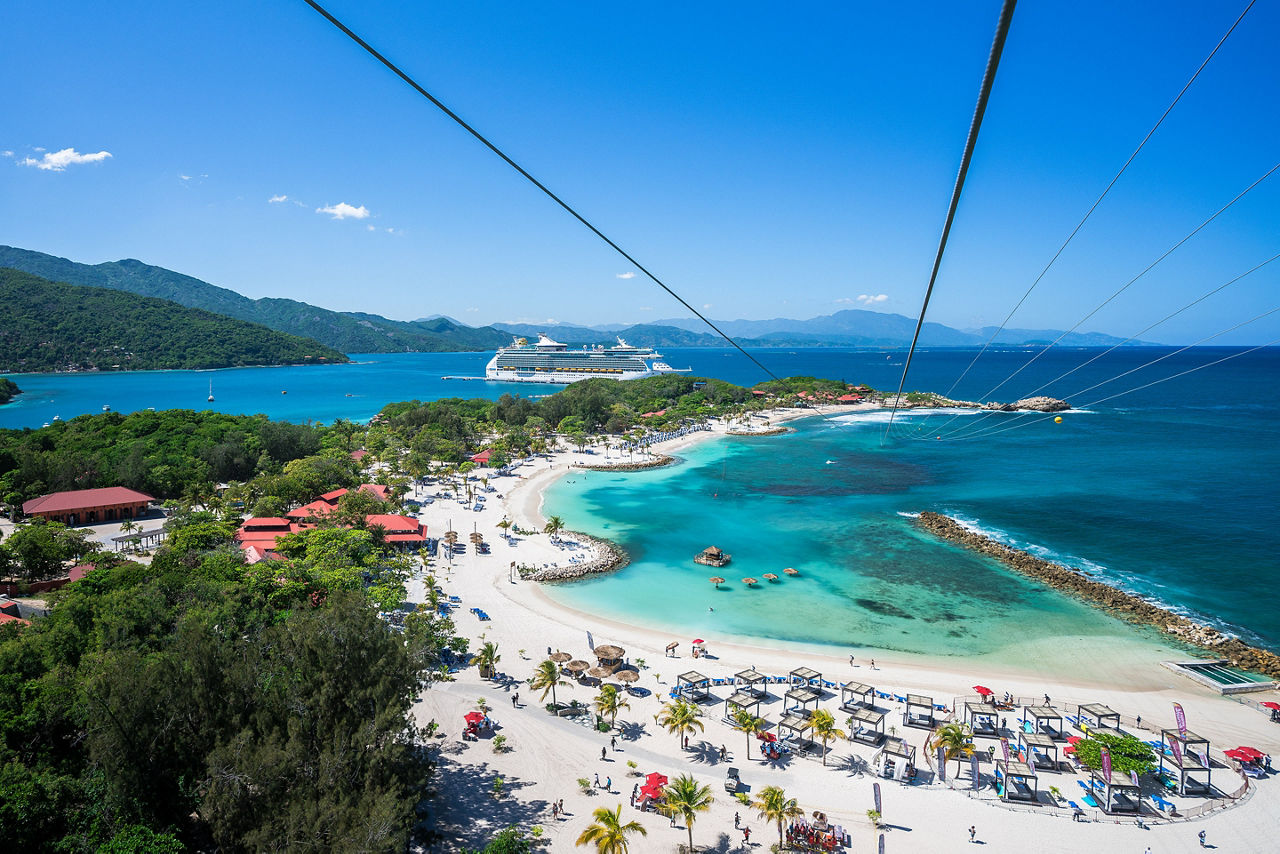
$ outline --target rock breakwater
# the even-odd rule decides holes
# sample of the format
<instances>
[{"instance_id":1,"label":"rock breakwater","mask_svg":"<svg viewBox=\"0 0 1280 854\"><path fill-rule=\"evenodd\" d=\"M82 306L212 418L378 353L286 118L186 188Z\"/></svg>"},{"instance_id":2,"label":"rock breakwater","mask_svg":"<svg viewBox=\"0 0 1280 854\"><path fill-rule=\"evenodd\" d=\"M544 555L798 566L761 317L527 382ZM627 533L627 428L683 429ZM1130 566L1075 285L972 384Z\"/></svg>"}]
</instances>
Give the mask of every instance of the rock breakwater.
<instances>
[{"instance_id":1,"label":"rock breakwater","mask_svg":"<svg viewBox=\"0 0 1280 854\"><path fill-rule=\"evenodd\" d=\"M791 428L785 427L772 428L757 430L727 430L725 435L736 436L745 436L749 437L756 436L771 436L780 435L792 432Z\"/></svg>"},{"instance_id":2,"label":"rock breakwater","mask_svg":"<svg viewBox=\"0 0 1280 854\"><path fill-rule=\"evenodd\" d=\"M1267 650L1257 648L1138 597L1091 578L1081 572L1010 547L967 529L948 516L925 511L916 519L918 526L937 537L996 559L1018 572L1090 603L1131 622L1154 626L1175 639L1210 651L1240 668L1280 679L1280 656Z\"/></svg>"},{"instance_id":3,"label":"rock breakwater","mask_svg":"<svg viewBox=\"0 0 1280 854\"><path fill-rule=\"evenodd\" d=\"M594 574L612 572L625 566L629 561L629 557L622 548L613 543L578 532L566 532L567 536L589 545L595 549L596 557L583 562L549 567L527 576L526 580L541 582L554 582L571 580Z\"/></svg>"},{"instance_id":4,"label":"rock breakwater","mask_svg":"<svg viewBox=\"0 0 1280 854\"><path fill-rule=\"evenodd\" d=\"M614 465L607 464L597 465L575 465L574 468L593 471L638 471L665 467L673 464L678 461L675 457L667 455L661 455L651 461L621 463Z\"/></svg>"}]
</instances>

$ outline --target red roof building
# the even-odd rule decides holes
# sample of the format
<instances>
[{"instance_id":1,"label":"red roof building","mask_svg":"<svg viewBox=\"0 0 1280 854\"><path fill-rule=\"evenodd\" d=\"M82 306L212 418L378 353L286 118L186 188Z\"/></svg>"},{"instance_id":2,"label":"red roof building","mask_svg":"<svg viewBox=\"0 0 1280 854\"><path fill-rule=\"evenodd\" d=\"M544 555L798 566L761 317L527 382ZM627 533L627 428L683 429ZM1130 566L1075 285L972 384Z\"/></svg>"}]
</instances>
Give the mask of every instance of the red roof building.
<instances>
[{"instance_id":1,"label":"red roof building","mask_svg":"<svg viewBox=\"0 0 1280 854\"><path fill-rule=\"evenodd\" d=\"M369 451L361 449L350 452L350 457L357 462L363 461L368 455Z\"/></svg>"},{"instance_id":2,"label":"red roof building","mask_svg":"<svg viewBox=\"0 0 1280 854\"><path fill-rule=\"evenodd\" d=\"M488 465L492 453L491 449L486 449L476 454L472 455L470 459L474 462L481 465Z\"/></svg>"},{"instance_id":3,"label":"red roof building","mask_svg":"<svg viewBox=\"0 0 1280 854\"><path fill-rule=\"evenodd\" d=\"M426 541L427 527L416 519L407 516L383 514L374 514L366 516L366 528L372 528L378 526L384 529L384 538L386 542L411 547L419 546Z\"/></svg>"},{"instance_id":4,"label":"red roof building","mask_svg":"<svg viewBox=\"0 0 1280 854\"><path fill-rule=\"evenodd\" d=\"M71 525L86 524L131 519L146 514L149 503L156 499L151 496L125 487L110 487L96 489L56 492L23 503L23 513L29 516L37 516Z\"/></svg>"}]
</instances>

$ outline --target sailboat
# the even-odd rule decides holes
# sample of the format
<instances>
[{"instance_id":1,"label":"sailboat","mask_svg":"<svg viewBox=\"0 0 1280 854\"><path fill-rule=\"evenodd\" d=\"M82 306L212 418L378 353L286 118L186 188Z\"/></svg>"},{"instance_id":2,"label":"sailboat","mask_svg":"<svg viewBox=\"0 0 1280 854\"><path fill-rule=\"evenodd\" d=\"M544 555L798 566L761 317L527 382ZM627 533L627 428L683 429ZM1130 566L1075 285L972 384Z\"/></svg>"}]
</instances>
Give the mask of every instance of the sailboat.
<instances>
[{"instance_id":1,"label":"sailboat","mask_svg":"<svg viewBox=\"0 0 1280 854\"><path fill-rule=\"evenodd\" d=\"M214 402L215 399L212 390L212 380L210 380L209 385L209 394L208 399L207 397L208 402Z\"/></svg>"}]
</instances>

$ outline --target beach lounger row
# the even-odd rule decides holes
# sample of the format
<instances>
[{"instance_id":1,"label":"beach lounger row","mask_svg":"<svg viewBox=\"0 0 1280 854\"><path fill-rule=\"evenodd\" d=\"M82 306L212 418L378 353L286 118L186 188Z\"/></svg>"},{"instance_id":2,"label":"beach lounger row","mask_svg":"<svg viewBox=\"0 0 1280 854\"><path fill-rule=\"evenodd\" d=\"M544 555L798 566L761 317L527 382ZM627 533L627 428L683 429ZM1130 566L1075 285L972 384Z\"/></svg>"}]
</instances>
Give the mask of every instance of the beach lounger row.
<instances>
[{"instance_id":1,"label":"beach lounger row","mask_svg":"<svg viewBox=\"0 0 1280 854\"><path fill-rule=\"evenodd\" d=\"M490 621L491 619L489 615L481 609L476 607L470 609L471 613L475 614L480 621Z\"/></svg>"}]
</instances>

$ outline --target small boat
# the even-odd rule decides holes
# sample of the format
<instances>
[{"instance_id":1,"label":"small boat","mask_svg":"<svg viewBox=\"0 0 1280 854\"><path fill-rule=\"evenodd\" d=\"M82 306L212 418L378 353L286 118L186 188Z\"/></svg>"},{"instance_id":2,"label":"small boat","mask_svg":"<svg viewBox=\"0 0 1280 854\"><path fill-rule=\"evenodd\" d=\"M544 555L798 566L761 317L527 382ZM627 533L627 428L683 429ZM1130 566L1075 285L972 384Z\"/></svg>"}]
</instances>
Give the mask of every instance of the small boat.
<instances>
[{"instance_id":1,"label":"small boat","mask_svg":"<svg viewBox=\"0 0 1280 854\"><path fill-rule=\"evenodd\" d=\"M60 415L57 415L53 416L52 421L57 422L61 421Z\"/></svg>"},{"instance_id":2,"label":"small boat","mask_svg":"<svg viewBox=\"0 0 1280 854\"><path fill-rule=\"evenodd\" d=\"M103 405L102 407L102 411L105 412L109 412L111 408L110 405Z\"/></svg>"},{"instance_id":3,"label":"small boat","mask_svg":"<svg viewBox=\"0 0 1280 854\"><path fill-rule=\"evenodd\" d=\"M210 402L214 402L215 399L212 390L212 382L210 379L209 386L209 394L207 400Z\"/></svg>"},{"instance_id":4,"label":"small boat","mask_svg":"<svg viewBox=\"0 0 1280 854\"><path fill-rule=\"evenodd\" d=\"M281 393L283 395L287 395L287 390L282 390Z\"/></svg>"}]
</instances>

